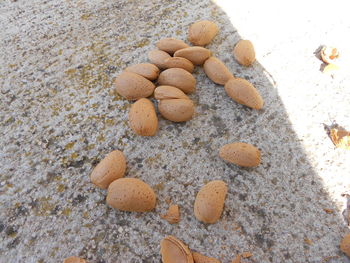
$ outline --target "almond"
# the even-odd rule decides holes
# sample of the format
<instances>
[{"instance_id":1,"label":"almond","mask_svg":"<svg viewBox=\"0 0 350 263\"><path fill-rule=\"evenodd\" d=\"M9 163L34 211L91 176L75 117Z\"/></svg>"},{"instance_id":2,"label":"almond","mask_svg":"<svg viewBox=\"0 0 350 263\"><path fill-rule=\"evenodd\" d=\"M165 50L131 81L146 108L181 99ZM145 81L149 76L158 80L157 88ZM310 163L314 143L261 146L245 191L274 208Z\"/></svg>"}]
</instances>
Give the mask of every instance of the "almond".
<instances>
[{"instance_id":1,"label":"almond","mask_svg":"<svg viewBox=\"0 0 350 263\"><path fill-rule=\"evenodd\" d=\"M174 122L182 122L187 121L191 119L194 113L194 105L192 101L193 100L185 99L166 99L164 100L160 100L160 101L158 105L158 109L162 116L166 119L170 120Z\"/></svg>"},{"instance_id":2,"label":"almond","mask_svg":"<svg viewBox=\"0 0 350 263\"><path fill-rule=\"evenodd\" d=\"M132 72L142 76L143 77L148 79L149 80L154 80L158 78L159 72L160 71L158 67L153 64L149 63L140 63L142 64L138 64L130 66L125 69L125 71L130 72Z\"/></svg>"},{"instance_id":3,"label":"almond","mask_svg":"<svg viewBox=\"0 0 350 263\"><path fill-rule=\"evenodd\" d=\"M239 166L246 167L254 167L259 165L260 163L261 155L259 149L250 144L240 142L236 142L236 143L227 144L221 147L219 154L220 157L224 160L228 162L233 163Z\"/></svg>"},{"instance_id":4,"label":"almond","mask_svg":"<svg viewBox=\"0 0 350 263\"><path fill-rule=\"evenodd\" d=\"M193 63L195 65L201 65L203 64L205 60L209 58L211 54L211 51L205 48L201 47L189 47L187 48L181 49L177 51L174 53L174 57L182 57L187 59Z\"/></svg>"},{"instance_id":5,"label":"almond","mask_svg":"<svg viewBox=\"0 0 350 263\"><path fill-rule=\"evenodd\" d=\"M229 79L234 78L234 77L222 61L217 58L212 56L206 60L203 66L204 70L206 74L211 80L217 84L224 85Z\"/></svg>"},{"instance_id":6,"label":"almond","mask_svg":"<svg viewBox=\"0 0 350 263\"><path fill-rule=\"evenodd\" d=\"M160 245L161 249L160 251L162 258L162 262L165 263L194 263L191 251L190 250L182 241L173 236L167 236L161 241Z\"/></svg>"},{"instance_id":7,"label":"almond","mask_svg":"<svg viewBox=\"0 0 350 263\"><path fill-rule=\"evenodd\" d=\"M208 257L196 252L193 252L192 254L194 261L194 263L220 263L220 261L214 258Z\"/></svg>"},{"instance_id":8,"label":"almond","mask_svg":"<svg viewBox=\"0 0 350 263\"><path fill-rule=\"evenodd\" d=\"M124 154L120 151L116 150L111 152L102 160L100 162L93 170L90 177L92 182L97 186L103 189L107 189L111 182L124 176L126 168L126 160Z\"/></svg>"},{"instance_id":9,"label":"almond","mask_svg":"<svg viewBox=\"0 0 350 263\"><path fill-rule=\"evenodd\" d=\"M226 183L220 180L216 180L210 182L201 188L196 197L194 205L194 212L197 219L205 223L214 223L218 221L222 213L224 206L224 202L226 198L227 192L227 187Z\"/></svg>"},{"instance_id":10,"label":"almond","mask_svg":"<svg viewBox=\"0 0 350 263\"><path fill-rule=\"evenodd\" d=\"M122 178L112 182L108 188L108 192L106 200L108 205L116 209L124 211L137 212L145 212L150 211L154 209L156 204L156 196L154 192L150 186L141 180L134 178Z\"/></svg>"},{"instance_id":11,"label":"almond","mask_svg":"<svg viewBox=\"0 0 350 263\"><path fill-rule=\"evenodd\" d=\"M154 94L155 99L159 100L168 99L189 99L187 95L181 90L177 88L172 86L168 86L164 85L165 86L159 86L155 89Z\"/></svg>"},{"instance_id":12,"label":"almond","mask_svg":"<svg viewBox=\"0 0 350 263\"><path fill-rule=\"evenodd\" d=\"M178 39L172 38L164 38L157 42L156 45L159 49L168 53L171 55L178 50L181 49L189 47L190 46L183 41Z\"/></svg>"},{"instance_id":13,"label":"almond","mask_svg":"<svg viewBox=\"0 0 350 263\"><path fill-rule=\"evenodd\" d=\"M240 40L236 45L234 48L233 53L234 56L238 63L244 66L250 66L255 60L255 52L253 44L248 40Z\"/></svg>"},{"instance_id":14,"label":"almond","mask_svg":"<svg viewBox=\"0 0 350 263\"><path fill-rule=\"evenodd\" d=\"M153 136L156 134L158 126L158 121L154 106L152 102L148 99L142 98L135 102L131 107L129 113L129 122L130 126L135 133L142 136Z\"/></svg>"},{"instance_id":15,"label":"almond","mask_svg":"<svg viewBox=\"0 0 350 263\"><path fill-rule=\"evenodd\" d=\"M340 250L344 253L350 258L350 234L346 234L348 235L345 235L340 244Z\"/></svg>"},{"instance_id":16,"label":"almond","mask_svg":"<svg viewBox=\"0 0 350 263\"><path fill-rule=\"evenodd\" d=\"M194 45L199 46L203 46L209 44L216 35L218 32L218 27L214 22L206 20L202 20L204 21L199 21L194 23L190 26L189 31L188 40Z\"/></svg>"},{"instance_id":17,"label":"almond","mask_svg":"<svg viewBox=\"0 0 350 263\"><path fill-rule=\"evenodd\" d=\"M263 106L264 102L262 98L256 88L248 81L244 79L238 78L233 78L228 81L225 85L225 90L228 96L230 97L237 102L244 105L254 109L261 109Z\"/></svg>"},{"instance_id":18,"label":"almond","mask_svg":"<svg viewBox=\"0 0 350 263\"><path fill-rule=\"evenodd\" d=\"M145 78L137 74L130 72L122 72L115 80L115 85L117 93L129 100L136 100L141 98L145 98L153 94L154 88L155 90L155 86L152 82Z\"/></svg>"},{"instance_id":19,"label":"almond","mask_svg":"<svg viewBox=\"0 0 350 263\"><path fill-rule=\"evenodd\" d=\"M173 57L166 59L164 64L165 68L181 68L191 73L193 72L194 66L191 61L188 60L184 58L180 57Z\"/></svg>"},{"instance_id":20,"label":"almond","mask_svg":"<svg viewBox=\"0 0 350 263\"><path fill-rule=\"evenodd\" d=\"M148 53L148 57L151 62L151 63L155 64L158 68L163 69L165 69L165 60L171 57L169 54L164 51L160 50L153 50Z\"/></svg>"},{"instance_id":21,"label":"almond","mask_svg":"<svg viewBox=\"0 0 350 263\"><path fill-rule=\"evenodd\" d=\"M195 79L190 73L183 69L179 68L171 68L164 71L159 75L158 82L161 85L166 85L173 86L180 89L184 92L187 93L191 93L195 91L196 80Z\"/></svg>"}]
</instances>

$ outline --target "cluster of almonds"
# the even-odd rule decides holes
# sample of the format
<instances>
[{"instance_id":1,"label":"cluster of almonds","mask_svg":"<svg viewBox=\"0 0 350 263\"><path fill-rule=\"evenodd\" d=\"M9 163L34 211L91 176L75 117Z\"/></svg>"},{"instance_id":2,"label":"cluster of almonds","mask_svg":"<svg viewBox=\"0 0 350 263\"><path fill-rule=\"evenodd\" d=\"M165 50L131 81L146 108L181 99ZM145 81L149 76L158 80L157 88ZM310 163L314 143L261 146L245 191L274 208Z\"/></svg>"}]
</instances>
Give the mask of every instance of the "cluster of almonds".
<instances>
[{"instance_id":1,"label":"cluster of almonds","mask_svg":"<svg viewBox=\"0 0 350 263\"><path fill-rule=\"evenodd\" d=\"M158 103L158 110L165 119L176 122L182 122L190 120L194 114L194 102L185 94L190 94L196 91L196 80L192 74L195 65L202 65L205 73L216 84L224 85L226 93L234 100L239 103L255 109L261 109L263 105L263 99L253 85L245 79L235 78L222 61L212 55L211 51L202 46L209 44L218 32L218 27L214 22L203 20L190 25L188 40L195 45L191 47L182 40L171 38L162 39L156 43L157 49L149 52L148 57L151 62L138 64L127 67L115 80L116 93L129 100L136 100L129 112L129 125L135 133L142 136L154 136L158 129L158 120L154 105L147 97L153 94ZM255 60L255 52L252 43L248 40L240 40L234 48L233 55L241 65L250 66ZM157 82L157 87L152 81Z\"/></svg>"},{"instance_id":2,"label":"cluster of almonds","mask_svg":"<svg viewBox=\"0 0 350 263\"><path fill-rule=\"evenodd\" d=\"M207 76L215 83L224 86L226 92L234 101L254 109L262 109L263 101L259 93L251 83L244 79L234 77L221 60L211 55L211 51L201 46L209 44L218 32L218 27L214 22L203 20L190 25L188 40L196 46L191 47L181 40L170 38L162 39L156 44L159 50L154 50L148 53L149 60L153 63L144 63L131 66L118 76L115 81L116 91L127 100L137 100L132 106L129 113L129 122L132 129L136 134L143 136L154 136L158 129L158 118L152 101L146 98L153 94L158 103L158 109L163 118L176 122L190 121L194 113L194 102L186 95L195 92L196 81L192 74L195 65L202 65ZM123 178L126 170L126 158L121 151L115 150L108 154L93 170L90 177L92 182L101 189L108 189L106 201L113 208L124 211L141 212L147 212L153 210L156 205L156 194L150 186L141 180L134 178ZM208 183L201 188L196 197L194 205L194 215L199 221L210 224L217 222L221 216L227 193L227 184L219 179ZM167 263L185 262L190 263L221 263L217 259L206 257L196 252L192 252L182 241L172 236L167 236L161 242L161 248L162 262ZM226 161L244 167L254 167L260 165L260 151L252 145L245 143L238 142L224 145L219 152L219 156ZM233 52L234 57L241 65L250 66L255 60L255 52L252 43L248 40L240 40L235 46ZM167 214L160 216L171 224L180 222L178 205L170 205ZM340 247L343 252L350 257L350 234L344 237ZM64 263L86 263L83 259L76 257L70 257L65 259ZM250 257L251 253L247 252L236 257L231 263L239 263L242 257ZM322 50L324 61L327 54L326 50ZM157 81L158 85L157 89L152 81ZM333 49L331 55L337 57Z\"/></svg>"}]
</instances>

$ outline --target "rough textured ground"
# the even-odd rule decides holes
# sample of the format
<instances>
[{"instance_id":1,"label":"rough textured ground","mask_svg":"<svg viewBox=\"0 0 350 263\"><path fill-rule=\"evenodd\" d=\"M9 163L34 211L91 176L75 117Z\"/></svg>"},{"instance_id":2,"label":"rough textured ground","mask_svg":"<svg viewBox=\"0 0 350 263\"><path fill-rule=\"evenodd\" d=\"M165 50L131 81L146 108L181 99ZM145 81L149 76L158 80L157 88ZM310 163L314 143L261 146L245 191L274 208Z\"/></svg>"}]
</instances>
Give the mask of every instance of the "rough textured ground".
<instances>
[{"instance_id":1,"label":"rough textured ground","mask_svg":"<svg viewBox=\"0 0 350 263\"><path fill-rule=\"evenodd\" d=\"M349 77L346 66L333 78L319 72L321 63L313 53L322 44L334 44L345 52L349 45L349 20L341 4L334 3L335 12L317 1L308 7L283 3L279 6L247 1L230 5L229 1L153 1L121 1L20 0L15 1L0 1L0 100L0 159L0 262L23 262L27 263L60 262L70 255L78 255L92 262L160 262L159 242L165 235L172 234L189 244L190 248L230 263L237 253L249 251L254 255L243 262L324 262L350 262L339 250L338 245L342 237L348 230L342 214L346 199L342 194L350 191L349 151L334 148L322 124L330 125L335 121L349 129L350 107ZM134 136L127 124L127 112L131 104L114 94L112 81L128 65L147 61L147 53L161 37L175 37L185 40L188 26L197 19L211 19L219 25L220 33L208 47L225 62L235 75L250 80L258 88L266 102L262 111L253 111L235 103L226 96L223 88L207 79L201 68L196 68L197 92L190 97L196 102L196 115L193 120L178 125L160 118L158 135L150 139ZM128 158L127 176L141 178L154 188L159 197L155 212L143 214L119 212L105 205L106 192L96 188L88 181L91 170L102 157L113 149L121 149ZM195 196L202 185L213 179L221 179L228 183L229 191L221 221L213 225L205 225L195 220L192 209ZM218 150L223 144L235 141L250 142L262 150L262 165L253 169L242 169L218 159ZM241 37L251 39L256 46L258 62L249 68L240 67L231 56L232 47ZM159 217L167 209L166 198L181 206L182 220L178 225L170 225ZM331 209L334 213L328 213L323 209Z\"/></svg>"}]
</instances>

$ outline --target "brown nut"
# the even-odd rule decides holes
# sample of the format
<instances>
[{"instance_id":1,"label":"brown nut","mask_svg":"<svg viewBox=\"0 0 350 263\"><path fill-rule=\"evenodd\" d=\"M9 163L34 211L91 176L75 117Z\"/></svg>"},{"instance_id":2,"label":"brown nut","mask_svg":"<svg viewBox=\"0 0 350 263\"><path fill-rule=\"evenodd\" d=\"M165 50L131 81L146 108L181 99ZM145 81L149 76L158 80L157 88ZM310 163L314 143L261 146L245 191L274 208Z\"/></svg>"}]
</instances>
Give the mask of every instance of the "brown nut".
<instances>
[{"instance_id":1,"label":"brown nut","mask_svg":"<svg viewBox=\"0 0 350 263\"><path fill-rule=\"evenodd\" d=\"M159 75L158 82L161 85L166 85L173 86L182 90L183 92L188 93L192 93L195 91L196 79L190 73L183 69L179 68L171 68L164 71Z\"/></svg>"},{"instance_id":2,"label":"brown nut","mask_svg":"<svg viewBox=\"0 0 350 263\"><path fill-rule=\"evenodd\" d=\"M233 50L233 54L238 63L244 66L250 66L255 60L255 52L254 47L251 41L247 40L240 40L236 45Z\"/></svg>"},{"instance_id":3,"label":"brown nut","mask_svg":"<svg viewBox=\"0 0 350 263\"><path fill-rule=\"evenodd\" d=\"M162 240L160 244L161 248L160 252L162 257L162 262L165 263L194 263L191 251L190 250L183 242L173 236L167 236Z\"/></svg>"},{"instance_id":4,"label":"brown nut","mask_svg":"<svg viewBox=\"0 0 350 263\"><path fill-rule=\"evenodd\" d=\"M174 53L174 57L182 57L187 59L193 63L195 65L202 65L205 61L207 59L211 56L211 51L205 48L195 46L197 47L190 47L182 49L179 50Z\"/></svg>"},{"instance_id":5,"label":"brown nut","mask_svg":"<svg viewBox=\"0 0 350 263\"><path fill-rule=\"evenodd\" d=\"M151 63L155 64L158 68L163 69L165 69L165 60L171 57L169 54L164 51L160 50L153 50L148 53L148 57L151 62Z\"/></svg>"},{"instance_id":6,"label":"brown nut","mask_svg":"<svg viewBox=\"0 0 350 263\"><path fill-rule=\"evenodd\" d=\"M145 78L137 74L130 72L122 72L115 80L115 85L117 93L129 100L135 100L148 97L153 94L154 88L155 90L155 86L152 82Z\"/></svg>"},{"instance_id":7,"label":"brown nut","mask_svg":"<svg viewBox=\"0 0 350 263\"><path fill-rule=\"evenodd\" d=\"M335 63L336 61L339 57L339 53L337 49L333 47L328 47L326 46L322 48L321 53L321 57L324 62L330 64Z\"/></svg>"},{"instance_id":8,"label":"brown nut","mask_svg":"<svg viewBox=\"0 0 350 263\"><path fill-rule=\"evenodd\" d=\"M135 102L131 107L129 113L129 122L130 126L135 133L142 136L153 136L156 134L158 127L158 120L153 103L149 99L142 98Z\"/></svg>"},{"instance_id":9,"label":"brown nut","mask_svg":"<svg viewBox=\"0 0 350 263\"><path fill-rule=\"evenodd\" d=\"M197 219L205 223L214 223L218 221L222 213L224 206L225 199L227 194L227 187L226 183L220 180L215 180L210 182L201 188L196 197L194 205L194 212Z\"/></svg>"},{"instance_id":10,"label":"brown nut","mask_svg":"<svg viewBox=\"0 0 350 263\"><path fill-rule=\"evenodd\" d=\"M90 176L91 181L97 186L103 189L107 189L110 183L115 180L124 176L126 168L126 160L124 154L120 151L116 150L111 152L102 160L98 164L93 170Z\"/></svg>"},{"instance_id":11,"label":"brown nut","mask_svg":"<svg viewBox=\"0 0 350 263\"><path fill-rule=\"evenodd\" d=\"M203 66L205 72L208 77L214 82L221 85L224 85L229 79L234 78L233 74L231 73L222 61L217 58L212 56L206 60Z\"/></svg>"},{"instance_id":12,"label":"brown nut","mask_svg":"<svg viewBox=\"0 0 350 263\"><path fill-rule=\"evenodd\" d=\"M112 182L108 188L108 192L106 200L108 205L116 209L124 211L137 212L146 212L150 211L154 209L156 204L156 196L153 190L149 185L142 181L138 179L134 178L122 178Z\"/></svg>"},{"instance_id":13,"label":"brown nut","mask_svg":"<svg viewBox=\"0 0 350 263\"><path fill-rule=\"evenodd\" d=\"M340 244L340 250L344 253L350 258L350 234L346 234L348 235L345 235Z\"/></svg>"},{"instance_id":14,"label":"brown nut","mask_svg":"<svg viewBox=\"0 0 350 263\"><path fill-rule=\"evenodd\" d=\"M214 258L208 257L196 252L192 252L193 260L194 258L194 263L220 263L220 261Z\"/></svg>"},{"instance_id":15,"label":"brown nut","mask_svg":"<svg viewBox=\"0 0 350 263\"><path fill-rule=\"evenodd\" d=\"M160 101L158 105L158 109L161 114L164 118L174 122L182 122L187 121L191 119L194 113L194 105L192 101L193 100L185 99L165 99Z\"/></svg>"},{"instance_id":16,"label":"brown nut","mask_svg":"<svg viewBox=\"0 0 350 263\"><path fill-rule=\"evenodd\" d=\"M224 160L228 162L233 163L239 166L246 167L254 167L259 165L261 160L261 155L259 149L250 144L240 142L236 142L236 143L227 144L221 147L219 154L220 157Z\"/></svg>"},{"instance_id":17,"label":"brown nut","mask_svg":"<svg viewBox=\"0 0 350 263\"><path fill-rule=\"evenodd\" d=\"M189 47L190 46L183 41L178 39L172 38L164 38L157 42L156 45L159 49L168 53L171 55L178 50L181 49Z\"/></svg>"},{"instance_id":18,"label":"brown nut","mask_svg":"<svg viewBox=\"0 0 350 263\"><path fill-rule=\"evenodd\" d=\"M155 89L154 94L155 99L159 100L168 99L189 99L189 97L181 90L177 88L176 87L163 85L164 86L159 86Z\"/></svg>"},{"instance_id":19,"label":"brown nut","mask_svg":"<svg viewBox=\"0 0 350 263\"><path fill-rule=\"evenodd\" d=\"M85 263L87 262L83 259L78 257L72 256L70 257L69 257L65 259L64 259L63 263Z\"/></svg>"},{"instance_id":20,"label":"brown nut","mask_svg":"<svg viewBox=\"0 0 350 263\"><path fill-rule=\"evenodd\" d=\"M149 80L154 80L158 78L159 72L160 71L158 67L153 64L149 63L140 63L142 64L138 64L130 66L125 69L125 71L134 73L140 75Z\"/></svg>"},{"instance_id":21,"label":"brown nut","mask_svg":"<svg viewBox=\"0 0 350 263\"><path fill-rule=\"evenodd\" d=\"M199 21L194 23L190 26L189 31L188 40L194 45L199 46L203 46L209 44L216 35L218 32L218 27L214 22L206 20L202 20L204 21Z\"/></svg>"},{"instance_id":22,"label":"brown nut","mask_svg":"<svg viewBox=\"0 0 350 263\"><path fill-rule=\"evenodd\" d=\"M191 73L193 72L194 66L191 61L188 60L184 58L180 57L172 57L165 60L165 68L181 68Z\"/></svg>"},{"instance_id":23,"label":"brown nut","mask_svg":"<svg viewBox=\"0 0 350 263\"><path fill-rule=\"evenodd\" d=\"M226 83L224 87L227 94L230 97L237 102L244 105L257 110L261 109L263 106L264 102L262 98L256 88L248 81L244 79L238 78L234 78L232 79L231 79Z\"/></svg>"},{"instance_id":24,"label":"brown nut","mask_svg":"<svg viewBox=\"0 0 350 263\"><path fill-rule=\"evenodd\" d=\"M161 214L161 218L166 220L171 224L179 223L180 219L179 205L171 205L170 206L166 214L162 215Z\"/></svg>"}]
</instances>

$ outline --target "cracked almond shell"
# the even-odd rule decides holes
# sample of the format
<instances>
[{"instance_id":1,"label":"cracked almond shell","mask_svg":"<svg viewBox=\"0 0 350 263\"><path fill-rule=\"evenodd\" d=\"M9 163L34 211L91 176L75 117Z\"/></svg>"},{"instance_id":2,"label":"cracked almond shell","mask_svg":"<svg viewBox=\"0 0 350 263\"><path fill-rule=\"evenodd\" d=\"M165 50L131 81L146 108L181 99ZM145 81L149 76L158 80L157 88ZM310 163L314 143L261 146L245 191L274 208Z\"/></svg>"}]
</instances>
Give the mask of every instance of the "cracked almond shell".
<instances>
[{"instance_id":1,"label":"cracked almond shell","mask_svg":"<svg viewBox=\"0 0 350 263\"><path fill-rule=\"evenodd\" d=\"M106 197L107 204L113 208L124 211L137 212L146 212L150 211L154 209L156 204L156 196L152 188L147 184L141 180L134 178L122 178L114 181L109 185L108 190L107 199Z\"/></svg>"},{"instance_id":2,"label":"cracked almond shell","mask_svg":"<svg viewBox=\"0 0 350 263\"><path fill-rule=\"evenodd\" d=\"M158 81L159 85L166 85L173 86L180 89L181 90L186 93L192 93L195 91L196 79L190 73L183 69L179 68L169 68L171 69L164 70L159 76Z\"/></svg>"},{"instance_id":3,"label":"cracked almond shell","mask_svg":"<svg viewBox=\"0 0 350 263\"><path fill-rule=\"evenodd\" d=\"M180 240L173 236L167 236L161 241L160 246L161 247L160 251L162 258L162 262L165 263L194 263L191 251L190 250L187 245L186 245Z\"/></svg>"},{"instance_id":4,"label":"cracked almond shell","mask_svg":"<svg viewBox=\"0 0 350 263\"><path fill-rule=\"evenodd\" d=\"M234 77L232 73L231 73L223 62L217 58L212 56L213 57L208 58L204 63L203 68L206 74L211 80L217 84L224 85L229 80Z\"/></svg>"},{"instance_id":5,"label":"cracked almond shell","mask_svg":"<svg viewBox=\"0 0 350 263\"><path fill-rule=\"evenodd\" d=\"M121 95L123 97L129 100L135 100L148 97L153 94L154 88L155 90L155 86L152 82L145 78L137 74L132 72L127 72L125 71L119 75L115 80L115 85L117 93Z\"/></svg>"},{"instance_id":6,"label":"cracked almond shell","mask_svg":"<svg viewBox=\"0 0 350 263\"><path fill-rule=\"evenodd\" d=\"M233 50L233 54L238 63L244 66L250 66L255 60L255 52L254 47L251 41L247 40L240 40L235 46Z\"/></svg>"},{"instance_id":7,"label":"cracked almond shell","mask_svg":"<svg viewBox=\"0 0 350 263\"><path fill-rule=\"evenodd\" d=\"M172 38L164 38L157 42L156 45L159 49L168 53L171 55L178 50L181 49L189 47L190 46L183 41L178 39Z\"/></svg>"},{"instance_id":8,"label":"cracked almond shell","mask_svg":"<svg viewBox=\"0 0 350 263\"><path fill-rule=\"evenodd\" d=\"M226 198L227 192L227 187L226 183L220 180L215 180L208 183L201 188L196 197L194 205L194 212L197 219L202 222L211 224L217 222L221 216L224 207L224 203Z\"/></svg>"},{"instance_id":9,"label":"cracked almond shell","mask_svg":"<svg viewBox=\"0 0 350 263\"><path fill-rule=\"evenodd\" d=\"M189 31L188 40L194 45L199 46L203 46L209 44L216 35L218 32L218 27L214 22L206 20L202 20L194 23L190 26Z\"/></svg>"},{"instance_id":10,"label":"cracked almond shell","mask_svg":"<svg viewBox=\"0 0 350 263\"><path fill-rule=\"evenodd\" d=\"M115 150L106 155L106 157L98 163L98 164L93 170L90 176L91 181L97 186L103 189L107 189L110 183L117 179L118 179L124 176L126 168L126 160L124 155L120 150Z\"/></svg>"},{"instance_id":11,"label":"cracked almond shell","mask_svg":"<svg viewBox=\"0 0 350 263\"><path fill-rule=\"evenodd\" d=\"M145 78L152 81L158 78L159 72L160 71L158 67L153 64L149 63L140 63L142 64L137 64L130 66L125 69L125 71L134 73L140 75Z\"/></svg>"},{"instance_id":12,"label":"cracked almond shell","mask_svg":"<svg viewBox=\"0 0 350 263\"><path fill-rule=\"evenodd\" d=\"M174 53L174 57L182 57L187 59L193 63L195 65L202 65L211 55L211 51L205 48L196 46L194 47L190 47L182 49L179 50Z\"/></svg>"},{"instance_id":13,"label":"cracked almond shell","mask_svg":"<svg viewBox=\"0 0 350 263\"><path fill-rule=\"evenodd\" d=\"M246 167L254 167L259 165L261 160L261 154L258 148L250 144L240 142L236 142L236 143L227 144L221 147L219 154L220 157L224 160L228 162L233 163L239 166Z\"/></svg>"},{"instance_id":14,"label":"cracked almond shell","mask_svg":"<svg viewBox=\"0 0 350 263\"><path fill-rule=\"evenodd\" d=\"M161 114L164 118L174 122L183 122L192 119L194 112L194 105L191 99L166 99L164 100L160 100L160 101L158 105L158 109Z\"/></svg>"},{"instance_id":15,"label":"cracked almond shell","mask_svg":"<svg viewBox=\"0 0 350 263\"><path fill-rule=\"evenodd\" d=\"M132 130L137 134L143 136L153 136L156 134L158 127L158 120L153 103L149 99L143 98L135 102L131 107L129 113L129 123Z\"/></svg>"},{"instance_id":16,"label":"cracked almond shell","mask_svg":"<svg viewBox=\"0 0 350 263\"><path fill-rule=\"evenodd\" d=\"M193 252L192 254L194 261L194 263L220 263L220 261L214 258L208 257L201 254L197 252Z\"/></svg>"},{"instance_id":17,"label":"cracked almond shell","mask_svg":"<svg viewBox=\"0 0 350 263\"><path fill-rule=\"evenodd\" d=\"M235 101L241 104L249 107L255 109L261 109L263 106L264 102L261 96L255 87L248 81L244 79L238 78L232 78L226 83L224 87L227 94L230 97Z\"/></svg>"},{"instance_id":18,"label":"cracked almond shell","mask_svg":"<svg viewBox=\"0 0 350 263\"><path fill-rule=\"evenodd\" d=\"M180 215L179 206L177 205L170 205L166 214L162 215L161 214L161 218L166 220L171 224L179 223L180 219Z\"/></svg>"}]
</instances>

